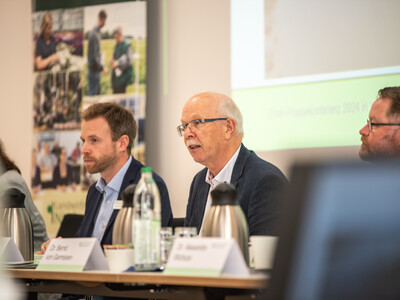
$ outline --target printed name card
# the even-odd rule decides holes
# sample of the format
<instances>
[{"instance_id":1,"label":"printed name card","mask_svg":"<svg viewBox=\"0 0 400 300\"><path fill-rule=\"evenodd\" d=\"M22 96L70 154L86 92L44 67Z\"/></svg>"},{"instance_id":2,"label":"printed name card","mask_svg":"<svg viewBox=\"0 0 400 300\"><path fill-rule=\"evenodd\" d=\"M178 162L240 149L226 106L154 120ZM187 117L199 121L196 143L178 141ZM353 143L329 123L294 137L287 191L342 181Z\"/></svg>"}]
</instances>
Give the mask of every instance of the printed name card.
<instances>
[{"instance_id":1,"label":"printed name card","mask_svg":"<svg viewBox=\"0 0 400 300\"><path fill-rule=\"evenodd\" d=\"M94 270L108 270L108 264L101 248L99 241L95 238L66 238L62 239L52 239L45 253L36 269L39 270L73 271Z\"/></svg>"},{"instance_id":2,"label":"printed name card","mask_svg":"<svg viewBox=\"0 0 400 300\"><path fill-rule=\"evenodd\" d=\"M0 256L4 262L9 263L14 262L12 263L19 262L24 262L24 259L18 248L14 242L10 237L3 237L1 238L0 239Z\"/></svg>"},{"instance_id":3,"label":"printed name card","mask_svg":"<svg viewBox=\"0 0 400 300\"><path fill-rule=\"evenodd\" d=\"M179 238L173 242L174 244L164 273L174 275L195 275L204 276L235 275L248 276L249 272L241 252L235 240L231 239L228 240L220 238Z\"/></svg>"}]
</instances>

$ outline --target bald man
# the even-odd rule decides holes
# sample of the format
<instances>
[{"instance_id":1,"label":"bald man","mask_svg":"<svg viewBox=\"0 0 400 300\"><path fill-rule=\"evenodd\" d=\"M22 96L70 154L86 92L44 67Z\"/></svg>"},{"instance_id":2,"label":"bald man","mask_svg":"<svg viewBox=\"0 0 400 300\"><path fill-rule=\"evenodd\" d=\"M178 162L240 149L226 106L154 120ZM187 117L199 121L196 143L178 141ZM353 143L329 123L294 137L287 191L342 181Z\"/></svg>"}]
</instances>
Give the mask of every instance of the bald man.
<instances>
[{"instance_id":1,"label":"bald man","mask_svg":"<svg viewBox=\"0 0 400 300\"><path fill-rule=\"evenodd\" d=\"M259 158L254 152L249 150L242 144L243 132L243 125L241 113L233 100L223 94L213 93L201 93L190 98L184 106L182 111L181 124L177 128L178 134L184 137L185 145L195 161L206 167L194 177L191 186L184 224L188 226L194 226L200 231L205 216L211 205L211 198L210 193L219 183L228 182L235 186L238 192L239 203L247 219L250 235L276 235L275 225L277 214L277 206L283 191L288 182L280 170L275 166Z\"/></svg>"}]
</instances>

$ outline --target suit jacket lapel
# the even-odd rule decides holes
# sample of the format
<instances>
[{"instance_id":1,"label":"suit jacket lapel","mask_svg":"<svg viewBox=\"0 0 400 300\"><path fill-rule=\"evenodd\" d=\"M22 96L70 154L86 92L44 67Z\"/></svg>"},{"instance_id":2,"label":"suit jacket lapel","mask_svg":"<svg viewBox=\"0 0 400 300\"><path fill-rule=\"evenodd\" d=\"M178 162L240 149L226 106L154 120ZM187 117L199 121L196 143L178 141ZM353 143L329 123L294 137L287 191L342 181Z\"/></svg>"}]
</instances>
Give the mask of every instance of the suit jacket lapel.
<instances>
[{"instance_id":1,"label":"suit jacket lapel","mask_svg":"<svg viewBox=\"0 0 400 300\"><path fill-rule=\"evenodd\" d=\"M196 226L199 232L204 216L205 208L206 208L206 204L210 187L208 183L203 180L199 189L196 196L195 204L193 214L196 217L192 220L194 221L192 225Z\"/></svg>"},{"instance_id":2,"label":"suit jacket lapel","mask_svg":"<svg viewBox=\"0 0 400 300\"><path fill-rule=\"evenodd\" d=\"M251 151L246 148L243 144L241 144L241 148L238 156L233 169L231 179L231 184L235 186L236 189L237 187L238 181L241 176L242 176L245 165L248 158L251 153Z\"/></svg>"},{"instance_id":3,"label":"suit jacket lapel","mask_svg":"<svg viewBox=\"0 0 400 300\"><path fill-rule=\"evenodd\" d=\"M121 194L127 186L136 182L140 179L140 172L142 164L136 160L132 157L132 160L130 165L123 179L119 193L118 198L118 200L121 200L122 198ZM113 224L119 211L120 210L113 210L113 212L110 218L105 231L111 230L110 228ZM104 234L103 239L105 235L106 237L106 234Z\"/></svg>"},{"instance_id":4,"label":"suit jacket lapel","mask_svg":"<svg viewBox=\"0 0 400 300\"><path fill-rule=\"evenodd\" d=\"M93 206L89 213L92 214L88 216L88 220L92 220L88 228L88 232L82 236L91 236L93 232L96 220L97 220L98 213L100 209L101 204L103 195L95 188L94 189L94 194L95 192L93 199Z\"/></svg>"}]
</instances>

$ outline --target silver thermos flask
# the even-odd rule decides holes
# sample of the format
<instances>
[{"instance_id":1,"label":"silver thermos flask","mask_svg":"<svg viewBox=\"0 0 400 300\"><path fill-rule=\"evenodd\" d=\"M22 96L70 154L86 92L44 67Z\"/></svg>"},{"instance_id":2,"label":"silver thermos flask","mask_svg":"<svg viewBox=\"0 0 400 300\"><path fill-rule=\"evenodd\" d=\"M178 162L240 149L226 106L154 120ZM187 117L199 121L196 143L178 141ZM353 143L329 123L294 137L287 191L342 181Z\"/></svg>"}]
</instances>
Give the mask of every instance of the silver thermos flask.
<instances>
[{"instance_id":1,"label":"silver thermos flask","mask_svg":"<svg viewBox=\"0 0 400 300\"><path fill-rule=\"evenodd\" d=\"M237 192L233 185L225 183L222 183L215 188L211 193L212 200L212 204L204 220L202 231L202 237L211 237L234 238L237 242L246 263L249 267L248 232L248 225L244 214L237 200Z\"/></svg>"},{"instance_id":2,"label":"silver thermos flask","mask_svg":"<svg viewBox=\"0 0 400 300\"><path fill-rule=\"evenodd\" d=\"M113 229L112 242L114 244L128 244L133 243L133 221L134 215L133 206L133 197L136 186L136 184L130 184L122 193L123 205L117 215Z\"/></svg>"},{"instance_id":3,"label":"silver thermos flask","mask_svg":"<svg viewBox=\"0 0 400 300\"><path fill-rule=\"evenodd\" d=\"M14 242L20 251L25 261L33 261L34 257L33 234L31 221L24 204L25 196L21 191L15 188L12 188L5 191L1 196L1 206L2 206L0 230L1 230L1 236L6 237L10 237Z\"/></svg>"}]
</instances>

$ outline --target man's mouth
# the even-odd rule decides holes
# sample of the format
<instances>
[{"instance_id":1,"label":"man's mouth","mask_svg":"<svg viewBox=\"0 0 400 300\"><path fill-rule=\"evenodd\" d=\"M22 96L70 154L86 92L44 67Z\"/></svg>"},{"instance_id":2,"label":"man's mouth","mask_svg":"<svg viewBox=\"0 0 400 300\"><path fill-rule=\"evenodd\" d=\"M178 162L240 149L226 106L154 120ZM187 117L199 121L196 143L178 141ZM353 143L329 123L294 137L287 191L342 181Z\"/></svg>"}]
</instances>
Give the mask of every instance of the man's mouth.
<instances>
[{"instance_id":1,"label":"man's mouth","mask_svg":"<svg viewBox=\"0 0 400 300\"><path fill-rule=\"evenodd\" d=\"M199 148L201 146L199 145L190 145L189 148L190 149L192 150L193 149Z\"/></svg>"},{"instance_id":2,"label":"man's mouth","mask_svg":"<svg viewBox=\"0 0 400 300\"><path fill-rule=\"evenodd\" d=\"M85 164L88 163L95 161L91 158L85 157L84 156L83 160Z\"/></svg>"},{"instance_id":3,"label":"man's mouth","mask_svg":"<svg viewBox=\"0 0 400 300\"><path fill-rule=\"evenodd\" d=\"M194 142L191 142L189 139L186 144L187 144L187 147L191 150L198 148L202 147L201 146L201 144L198 144Z\"/></svg>"},{"instance_id":4,"label":"man's mouth","mask_svg":"<svg viewBox=\"0 0 400 300\"><path fill-rule=\"evenodd\" d=\"M363 144L367 144L367 141L365 139L361 138L362 145Z\"/></svg>"}]
</instances>

